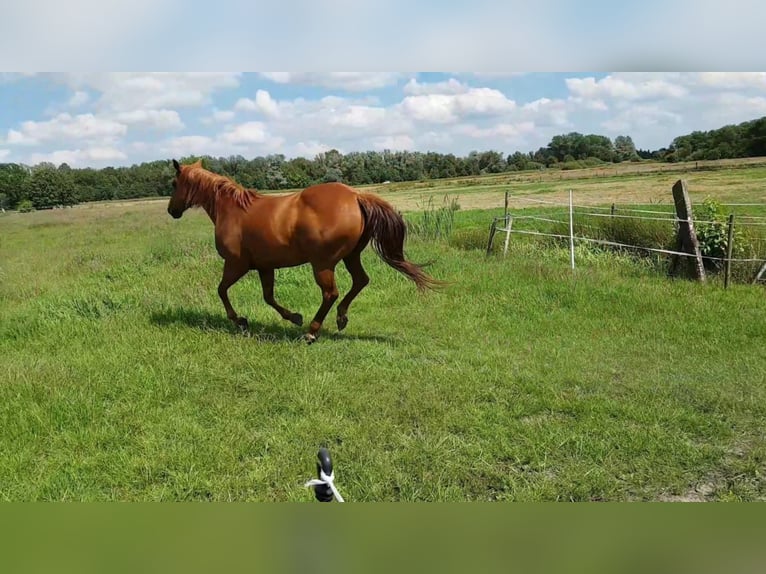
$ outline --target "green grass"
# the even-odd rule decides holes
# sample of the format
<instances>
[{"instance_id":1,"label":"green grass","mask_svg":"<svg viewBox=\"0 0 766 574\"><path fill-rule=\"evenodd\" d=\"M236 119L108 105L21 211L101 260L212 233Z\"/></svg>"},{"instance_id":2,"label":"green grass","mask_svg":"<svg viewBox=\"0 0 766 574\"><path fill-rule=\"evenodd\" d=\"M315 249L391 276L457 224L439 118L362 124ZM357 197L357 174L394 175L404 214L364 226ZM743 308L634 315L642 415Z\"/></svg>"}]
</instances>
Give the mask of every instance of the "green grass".
<instances>
[{"instance_id":1,"label":"green grass","mask_svg":"<svg viewBox=\"0 0 766 574\"><path fill-rule=\"evenodd\" d=\"M249 275L229 291L234 308L249 319L255 336L241 337L227 319L216 293L222 263L214 249L211 223L198 211L173 222L158 203L156 211L109 208L8 215L0 220L0 493L4 500L314 500L302 483L313 476L317 447L327 444L335 459L337 484L348 501L420 500L658 500L662 499L765 500L766 316L762 288L736 285L728 289L663 278L642 262L579 248L576 274L568 270L568 252L514 238L508 259L483 256L489 212L457 211L451 241L430 242L413 237L407 248L412 260L436 260L429 272L454 283L442 294L419 295L411 284L367 251L363 260L373 281L350 307L348 329L338 334L331 311L319 342L309 347L297 339L303 331L286 323L261 301L257 275ZM310 318L321 299L307 267L277 273L277 300ZM351 283L341 265L337 278L342 295ZM479 241L458 240L472 229Z\"/></svg>"}]
</instances>

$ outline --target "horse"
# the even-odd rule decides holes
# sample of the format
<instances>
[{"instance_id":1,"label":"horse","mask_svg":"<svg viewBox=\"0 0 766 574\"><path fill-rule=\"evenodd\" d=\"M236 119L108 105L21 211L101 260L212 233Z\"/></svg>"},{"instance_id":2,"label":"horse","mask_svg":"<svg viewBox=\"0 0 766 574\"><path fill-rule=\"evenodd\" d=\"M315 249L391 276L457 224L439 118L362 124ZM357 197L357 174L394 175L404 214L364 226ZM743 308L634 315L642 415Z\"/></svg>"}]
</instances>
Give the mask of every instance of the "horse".
<instances>
[{"instance_id":1,"label":"horse","mask_svg":"<svg viewBox=\"0 0 766 574\"><path fill-rule=\"evenodd\" d=\"M338 182L316 184L294 193L279 196L269 195L242 186L231 179L205 169L200 160L183 166L173 159L175 174L167 210L171 217L178 220L188 208L202 207L213 223L216 250L224 262L218 293L229 319L244 332L250 331L247 319L237 314L229 301L228 290L251 270L256 270L260 278L264 301L284 319L299 327L303 327L303 317L279 304L274 297L275 269L310 264L322 295L321 303L304 337L309 344L316 341L325 318L339 296L335 278L336 267L342 260L352 279L352 286L337 307L337 327L340 332L347 326L349 305L371 281L361 263L361 254L370 242L380 258L391 267L413 281L420 292L437 289L446 283L426 275L421 266L406 260L403 250L407 228L403 217L387 201L372 193L362 192Z\"/></svg>"}]
</instances>

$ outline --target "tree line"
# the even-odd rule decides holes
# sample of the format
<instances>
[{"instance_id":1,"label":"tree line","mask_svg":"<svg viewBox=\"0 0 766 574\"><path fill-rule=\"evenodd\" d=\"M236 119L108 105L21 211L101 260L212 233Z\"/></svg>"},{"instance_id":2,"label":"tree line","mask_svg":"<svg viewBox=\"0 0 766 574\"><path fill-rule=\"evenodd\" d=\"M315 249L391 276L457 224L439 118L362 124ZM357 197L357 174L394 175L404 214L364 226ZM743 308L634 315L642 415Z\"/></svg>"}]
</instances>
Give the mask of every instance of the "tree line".
<instances>
[{"instance_id":1,"label":"tree line","mask_svg":"<svg viewBox=\"0 0 766 574\"><path fill-rule=\"evenodd\" d=\"M335 149L321 153L310 159L300 157L291 159L279 154L248 159L240 155L225 157L198 156L179 158L183 163L202 159L205 168L232 178L245 187L266 190L300 189L319 182L338 181L355 185L448 178L544 169L575 169L625 161L652 161L669 162L766 156L766 117L758 119L709 131L697 131L675 138L669 147L651 151L636 149L631 136L621 135L612 140L606 136L573 132L554 136L546 146L532 152L505 155L498 151L474 151L465 156L432 152L390 151L371 151L342 154ZM169 196L174 172L169 159L141 163L126 167L72 168L65 163L58 166L46 162L31 166L15 163L0 164L0 207L7 209L32 210L91 201Z\"/></svg>"}]
</instances>

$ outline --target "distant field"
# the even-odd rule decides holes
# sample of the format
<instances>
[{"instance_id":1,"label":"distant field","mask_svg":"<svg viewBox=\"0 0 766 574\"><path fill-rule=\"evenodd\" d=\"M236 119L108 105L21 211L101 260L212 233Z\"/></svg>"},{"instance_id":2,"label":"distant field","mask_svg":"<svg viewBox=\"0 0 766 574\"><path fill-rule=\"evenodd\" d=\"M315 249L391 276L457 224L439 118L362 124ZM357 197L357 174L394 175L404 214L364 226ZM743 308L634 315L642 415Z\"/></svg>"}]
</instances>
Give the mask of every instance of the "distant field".
<instances>
[{"instance_id":1,"label":"distant field","mask_svg":"<svg viewBox=\"0 0 766 574\"><path fill-rule=\"evenodd\" d=\"M73 208L0 217L0 500L198 500L313 501L303 483L313 475L317 447L328 445L335 460L338 485L347 501L483 501L766 500L766 308L763 288L737 284L728 289L662 277L643 262L616 255L579 252L576 274L570 273L567 251L514 239L508 259L484 256L483 243L491 216L502 209L503 190L549 198L561 197L572 186L580 202L670 203L670 185L683 176L696 200L708 195L732 202L766 202L762 166L730 170L616 175L543 181L482 178L474 185L452 179L434 187L400 186L379 189L401 209L414 210L430 196L460 195L455 230L478 230L473 241L427 241L412 236L406 249L413 260L435 260L428 271L453 283L444 293L423 295L369 252L363 258L372 282L350 308L348 329L338 334L331 311L320 342L309 347L298 340L303 331L284 322L262 302L257 278L250 275L230 290L232 303L253 325L254 337L241 337L226 318L215 290L222 264L213 247L212 225L200 211L173 222L162 200L83 205ZM321 299L308 268L278 271L276 295L284 304L310 317ZM350 285L344 269L337 274L341 295Z\"/></svg>"},{"instance_id":2,"label":"distant field","mask_svg":"<svg viewBox=\"0 0 766 574\"><path fill-rule=\"evenodd\" d=\"M679 179L686 179L692 200L701 200L709 196L724 201L734 201L742 196L755 203L766 203L766 158L747 158L749 159L688 162L675 164L633 163L610 165L606 167L567 171L549 170L542 172L513 172L494 175L364 186L358 188L376 192L386 197L398 208L404 211L418 210L432 196L437 199L446 194L460 197L460 206L465 209L490 209L502 206L505 190L510 191L512 195L527 195L544 194L548 200L568 200L568 189L573 190L579 203L589 205L620 203L642 204L655 203L672 205L671 187ZM77 209L92 209L101 205L129 206L168 201L163 198L91 203L79 205ZM527 202L512 200L511 207L518 208L530 207ZM275 193L289 193L297 190L289 190Z\"/></svg>"}]
</instances>

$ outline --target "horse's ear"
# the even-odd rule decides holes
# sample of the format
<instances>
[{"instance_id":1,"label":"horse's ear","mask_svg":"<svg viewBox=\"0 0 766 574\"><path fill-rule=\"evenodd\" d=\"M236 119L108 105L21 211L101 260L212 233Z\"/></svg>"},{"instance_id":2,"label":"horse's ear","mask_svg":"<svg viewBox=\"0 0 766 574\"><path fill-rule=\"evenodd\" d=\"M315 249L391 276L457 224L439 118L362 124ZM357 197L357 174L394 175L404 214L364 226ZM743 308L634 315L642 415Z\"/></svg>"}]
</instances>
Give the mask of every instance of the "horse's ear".
<instances>
[{"instance_id":1,"label":"horse's ear","mask_svg":"<svg viewBox=\"0 0 766 574\"><path fill-rule=\"evenodd\" d=\"M175 169L177 173L180 173L181 169L181 167L179 163L176 159L172 159L173 163Z\"/></svg>"}]
</instances>

